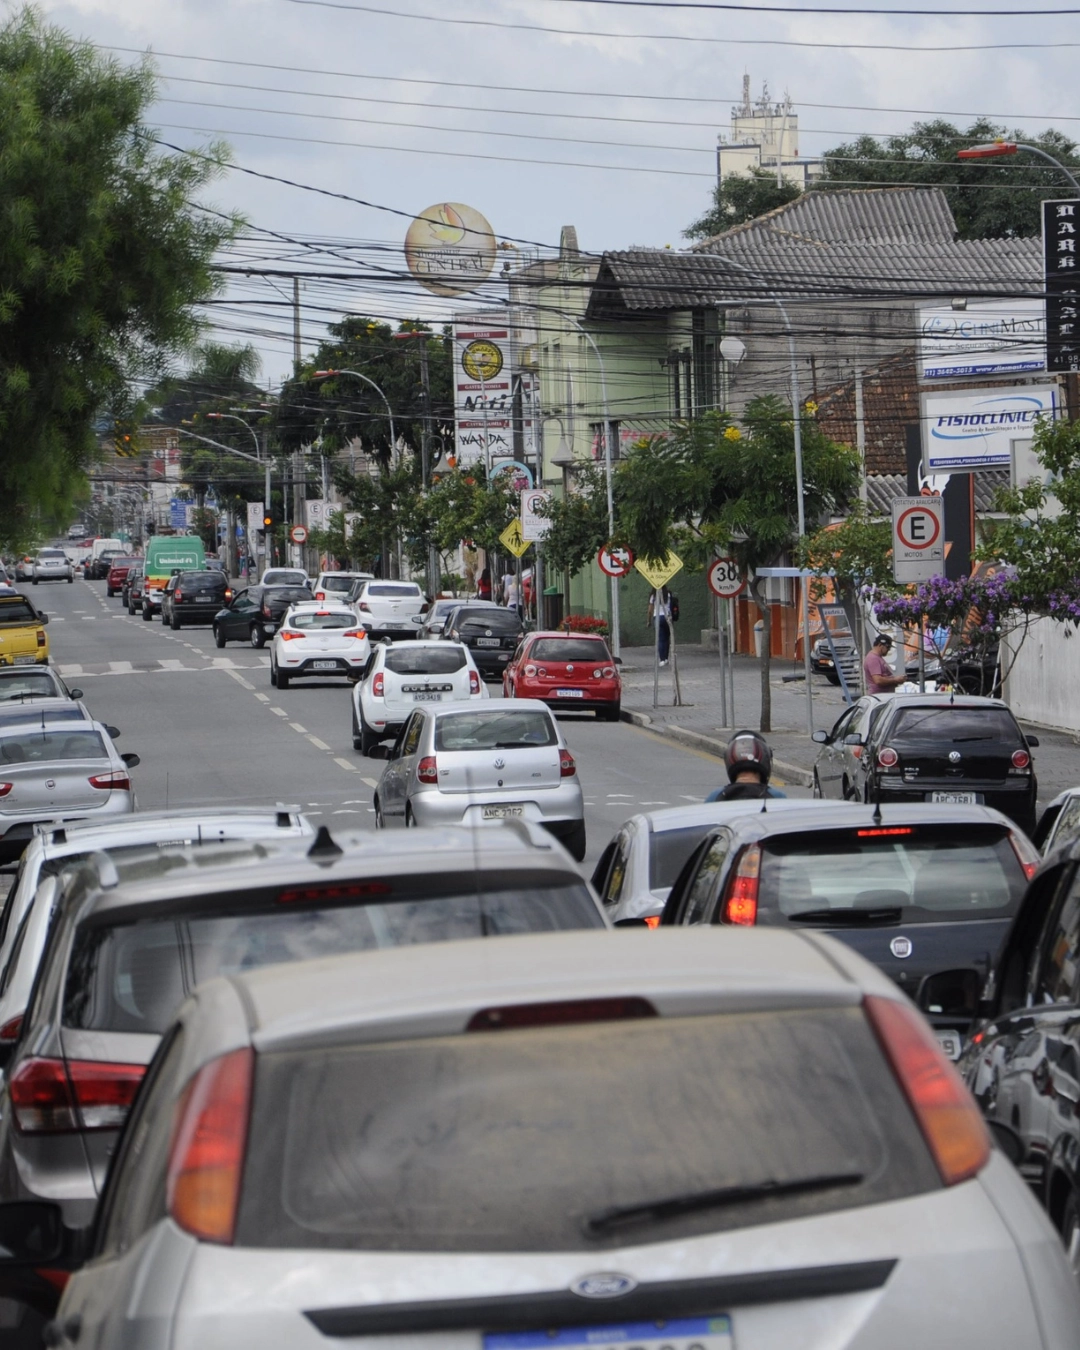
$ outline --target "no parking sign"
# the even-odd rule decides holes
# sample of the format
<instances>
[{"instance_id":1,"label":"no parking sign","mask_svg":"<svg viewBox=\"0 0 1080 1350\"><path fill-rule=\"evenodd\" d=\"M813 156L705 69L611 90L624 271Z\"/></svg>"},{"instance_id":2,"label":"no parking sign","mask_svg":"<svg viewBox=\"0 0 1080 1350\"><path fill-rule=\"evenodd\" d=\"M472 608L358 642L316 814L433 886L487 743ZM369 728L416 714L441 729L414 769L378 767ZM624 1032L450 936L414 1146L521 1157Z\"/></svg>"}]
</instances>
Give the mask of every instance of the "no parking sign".
<instances>
[{"instance_id":1,"label":"no parking sign","mask_svg":"<svg viewBox=\"0 0 1080 1350\"><path fill-rule=\"evenodd\" d=\"M896 583L906 583L924 581L942 572L944 564L944 504L941 496L920 496L896 498L892 505L893 537L893 572Z\"/></svg>"}]
</instances>

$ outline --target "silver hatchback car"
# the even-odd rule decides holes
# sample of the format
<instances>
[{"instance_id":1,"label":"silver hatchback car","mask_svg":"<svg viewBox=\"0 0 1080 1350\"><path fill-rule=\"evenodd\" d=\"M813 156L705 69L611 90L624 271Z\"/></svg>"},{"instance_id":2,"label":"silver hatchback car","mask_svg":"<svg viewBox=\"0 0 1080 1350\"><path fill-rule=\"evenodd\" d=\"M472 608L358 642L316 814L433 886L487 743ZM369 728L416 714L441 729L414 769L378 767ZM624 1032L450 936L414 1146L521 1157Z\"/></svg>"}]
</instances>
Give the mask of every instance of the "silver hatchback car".
<instances>
[{"instance_id":1,"label":"silver hatchback car","mask_svg":"<svg viewBox=\"0 0 1080 1350\"><path fill-rule=\"evenodd\" d=\"M201 986L169 1030L110 1176L89 1262L67 1283L49 1343L106 1350L324 1350L331 1346L473 1350L941 1350L1075 1350L1080 1343L1080 1299L1058 1237L1013 1166L993 1148L977 1107L905 995L855 954L825 937L774 930L653 933L563 933L378 952L253 971ZM40 1265L63 1246L56 1209L7 1213Z\"/></svg>"},{"instance_id":2,"label":"silver hatchback car","mask_svg":"<svg viewBox=\"0 0 1080 1350\"><path fill-rule=\"evenodd\" d=\"M583 794L574 759L553 714L542 701L526 699L504 699L499 701L425 705L411 712L393 747L374 746L373 757L388 759L374 797L377 828L396 820L407 827L452 824L478 825L516 818L547 828L579 862L587 852Z\"/></svg>"},{"instance_id":3,"label":"silver hatchback car","mask_svg":"<svg viewBox=\"0 0 1080 1350\"><path fill-rule=\"evenodd\" d=\"M46 548L40 550L34 559L32 573L32 584L36 585L43 581L55 580L72 583L74 579L74 563L61 548Z\"/></svg>"}]
</instances>

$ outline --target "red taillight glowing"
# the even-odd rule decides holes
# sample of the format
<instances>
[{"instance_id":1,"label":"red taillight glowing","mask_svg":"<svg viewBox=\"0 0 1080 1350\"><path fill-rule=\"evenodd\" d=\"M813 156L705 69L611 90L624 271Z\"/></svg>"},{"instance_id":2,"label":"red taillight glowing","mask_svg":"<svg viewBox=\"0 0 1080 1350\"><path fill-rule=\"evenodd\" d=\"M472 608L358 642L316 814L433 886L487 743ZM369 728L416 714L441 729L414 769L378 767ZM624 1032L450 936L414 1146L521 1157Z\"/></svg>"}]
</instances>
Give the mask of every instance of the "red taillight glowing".
<instances>
[{"instance_id":1,"label":"red taillight glowing","mask_svg":"<svg viewBox=\"0 0 1080 1350\"><path fill-rule=\"evenodd\" d=\"M1029 767L1031 762L1030 754L1025 749L1019 749L1014 751L1011 757L1012 766L1017 769L1025 769Z\"/></svg>"},{"instance_id":2,"label":"red taillight glowing","mask_svg":"<svg viewBox=\"0 0 1080 1350\"><path fill-rule=\"evenodd\" d=\"M576 775L576 763L571 753L567 750L560 751L560 777L564 778Z\"/></svg>"},{"instance_id":3,"label":"red taillight glowing","mask_svg":"<svg viewBox=\"0 0 1080 1350\"><path fill-rule=\"evenodd\" d=\"M319 590L315 592L314 599L318 601L326 600L326 595L324 591Z\"/></svg>"},{"instance_id":4,"label":"red taillight glowing","mask_svg":"<svg viewBox=\"0 0 1080 1350\"><path fill-rule=\"evenodd\" d=\"M11 1077L9 1090L16 1126L22 1134L53 1133L118 1129L123 1123L145 1072L145 1066L87 1061L71 1061L66 1065L59 1059L33 1058L23 1062Z\"/></svg>"},{"instance_id":5,"label":"red taillight glowing","mask_svg":"<svg viewBox=\"0 0 1080 1350\"><path fill-rule=\"evenodd\" d=\"M478 672L474 670L469 670L469 679L470 695L474 696L481 694L481 682Z\"/></svg>"},{"instance_id":6,"label":"red taillight glowing","mask_svg":"<svg viewBox=\"0 0 1080 1350\"><path fill-rule=\"evenodd\" d=\"M650 915L644 917L644 924L650 929L657 929L661 923L661 915Z\"/></svg>"},{"instance_id":7,"label":"red taillight glowing","mask_svg":"<svg viewBox=\"0 0 1080 1350\"><path fill-rule=\"evenodd\" d=\"M527 677L535 677L537 674L537 668L535 664L529 664L524 667L523 673Z\"/></svg>"},{"instance_id":8,"label":"red taillight glowing","mask_svg":"<svg viewBox=\"0 0 1080 1350\"><path fill-rule=\"evenodd\" d=\"M14 784L10 782L0 782L0 799L12 791Z\"/></svg>"},{"instance_id":9,"label":"red taillight glowing","mask_svg":"<svg viewBox=\"0 0 1080 1350\"><path fill-rule=\"evenodd\" d=\"M1040 855L1033 845L1022 834L1011 832L1009 836L1011 845L1024 872L1026 879L1030 881L1038 869L1042 860Z\"/></svg>"},{"instance_id":10,"label":"red taillight glowing","mask_svg":"<svg viewBox=\"0 0 1080 1350\"><path fill-rule=\"evenodd\" d=\"M308 635L304 632L282 629L279 634L283 641L293 640L303 638Z\"/></svg>"},{"instance_id":11,"label":"red taillight glowing","mask_svg":"<svg viewBox=\"0 0 1080 1350\"><path fill-rule=\"evenodd\" d=\"M231 600L233 597L233 593L231 589L226 589L224 593L224 600L227 601Z\"/></svg>"},{"instance_id":12,"label":"red taillight glowing","mask_svg":"<svg viewBox=\"0 0 1080 1350\"><path fill-rule=\"evenodd\" d=\"M982 1169L990 1157L990 1139L979 1109L955 1069L944 1056L930 1028L914 1008L890 998L867 996L864 1000L865 1012L915 1115L946 1186L969 1179Z\"/></svg>"},{"instance_id":13,"label":"red taillight glowing","mask_svg":"<svg viewBox=\"0 0 1080 1350\"><path fill-rule=\"evenodd\" d=\"M856 837L861 838L873 837L902 836L912 835L914 831L912 827L877 827L857 830Z\"/></svg>"},{"instance_id":14,"label":"red taillight glowing","mask_svg":"<svg viewBox=\"0 0 1080 1350\"><path fill-rule=\"evenodd\" d=\"M131 786L130 779L126 771L114 771L89 777L88 782L94 788L104 790L130 790Z\"/></svg>"},{"instance_id":15,"label":"red taillight glowing","mask_svg":"<svg viewBox=\"0 0 1080 1350\"><path fill-rule=\"evenodd\" d=\"M199 1239L229 1245L233 1241L248 1130L254 1058L251 1048L242 1048L206 1064L189 1083L176 1107L166 1180L167 1203L170 1214L180 1227Z\"/></svg>"},{"instance_id":16,"label":"red taillight glowing","mask_svg":"<svg viewBox=\"0 0 1080 1350\"><path fill-rule=\"evenodd\" d=\"M314 886L285 890L278 895L278 903L328 903L341 900L362 899L377 895L387 895L392 893L392 887L386 882L358 882L334 885Z\"/></svg>"},{"instance_id":17,"label":"red taillight glowing","mask_svg":"<svg viewBox=\"0 0 1080 1350\"><path fill-rule=\"evenodd\" d=\"M878 752L877 759L878 766L884 768L891 768L896 766L899 761L898 753L892 747L884 747Z\"/></svg>"},{"instance_id":18,"label":"red taillight glowing","mask_svg":"<svg viewBox=\"0 0 1080 1350\"><path fill-rule=\"evenodd\" d=\"M21 1030L24 1018L24 1014L20 1014L0 1026L0 1043L12 1044L17 1040Z\"/></svg>"},{"instance_id":19,"label":"red taillight glowing","mask_svg":"<svg viewBox=\"0 0 1080 1350\"><path fill-rule=\"evenodd\" d=\"M650 1001L639 996L586 999L492 1007L477 1011L470 1019L466 1031L494 1031L536 1026L564 1025L588 1022L633 1019L657 1016L657 1011Z\"/></svg>"},{"instance_id":20,"label":"red taillight glowing","mask_svg":"<svg viewBox=\"0 0 1080 1350\"><path fill-rule=\"evenodd\" d=\"M728 892L723 909L723 922L741 926L753 926L756 922L760 874L761 852L759 845L752 845L744 850L728 888Z\"/></svg>"},{"instance_id":21,"label":"red taillight glowing","mask_svg":"<svg viewBox=\"0 0 1080 1350\"><path fill-rule=\"evenodd\" d=\"M346 638L361 640L367 637L366 630L362 629L350 629L342 631L342 636Z\"/></svg>"},{"instance_id":22,"label":"red taillight glowing","mask_svg":"<svg viewBox=\"0 0 1080 1350\"><path fill-rule=\"evenodd\" d=\"M431 783L436 783L438 775L437 770L437 762L435 756L426 756L421 758L417 767L417 777L420 782Z\"/></svg>"},{"instance_id":23,"label":"red taillight glowing","mask_svg":"<svg viewBox=\"0 0 1080 1350\"><path fill-rule=\"evenodd\" d=\"M385 683L383 671L375 674L372 683L372 690L373 696L380 698L384 697Z\"/></svg>"}]
</instances>

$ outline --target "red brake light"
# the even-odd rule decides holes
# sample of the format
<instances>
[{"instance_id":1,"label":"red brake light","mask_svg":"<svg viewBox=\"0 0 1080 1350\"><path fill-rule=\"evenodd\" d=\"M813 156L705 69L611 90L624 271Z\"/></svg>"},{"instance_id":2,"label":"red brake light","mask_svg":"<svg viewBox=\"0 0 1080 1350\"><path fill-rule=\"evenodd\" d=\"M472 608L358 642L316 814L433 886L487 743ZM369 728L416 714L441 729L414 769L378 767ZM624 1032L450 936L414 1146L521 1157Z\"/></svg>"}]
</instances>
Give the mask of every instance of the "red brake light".
<instances>
[{"instance_id":1,"label":"red brake light","mask_svg":"<svg viewBox=\"0 0 1080 1350\"><path fill-rule=\"evenodd\" d=\"M865 996L864 1006L868 1019L913 1110L946 1186L971 1178L983 1168L990 1157L990 1139L980 1111L955 1069L945 1058L931 1030L913 1007L887 997Z\"/></svg>"},{"instance_id":2,"label":"red brake light","mask_svg":"<svg viewBox=\"0 0 1080 1350\"><path fill-rule=\"evenodd\" d=\"M1024 769L1029 767L1031 762L1030 754L1025 749L1019 749L1014 751L1011 757L1012 766L1017 769Z\"/></svg>"},{"instance_id":3,"label":"red brake light","mask_svg":"<svg viewBox=\"0 0 1080 1350\"><path fill-rule=\"evenodd\" d=\"M292 889L281 892L277 898L279 903L310 903L331 902L339 900L361 899L376 895L387 895L392 893L392 887L386 882L357 882L334 885L314 886Z\"/></svg>"},{"instance_id":4,"label":"red brake light","mask_svg":"<svg viewBox=\"0 0 1080 1350\"><path fill-rule=\"evenodd\" d=\"M307 636L305 632L288 630L284 629L280 631L280 637L285 641L297 639Z\"/></svg>"},{"instance_id":5,"label":"red brake light","mask_svg":"<svg viewBox=\"0 0 1080 1350\"><path fill-rule=\"evenodd\" d=\"M547 673L546 668L540 667L535 673L542 677L546 677Z\"/></svg>"},{"instance_id":6,"label":"red brake light","mask_svg":"<svg viewBox=\"0 0 1080 1350\"><path fill-rule=\"evenodd\" d=\"M379 671L375 675L372 682L372 690L373 696L381 698L384 697L385 683L383 671Z\"/></svg>"},{"instance_id":7,"label":"red brake light","mask_svg":"<svg viewBox=\"0 0 1080 1350\"><path fill-rule=\"evenodd\" d=\"M419 762L417 769L417 777L419 781L427 783L436 783L438 775L437 770L437 762L435 756L425 756Z\"/></svg>"},{"instance_id":8,"label":"red brake light","mask_svg":"<svg viewBox=\"0 0 1080 1350\"><path fill-rule=\"evenodd\" d=\"M856 830L856 837L860 838L871 837L898 836L906 836L914 833L913 827L877 827Z\"/></svg>"},{"instance_id":9,"label":"red brake light","mask_svg":"<svg viewBox=\"0 0 1080 1350\"><path fill-rule=\"evenodd\" d=\"M632 1019L657 1016L657 1011L649 1000L635 996L587 999L493 1007L478 1010L470 1019L466 1031L494 1031L526 1027L574 1024L585 1022Z\"/></svg>"},{"instance_id":10,"label":"red brake light","mask_svg":"<svg viewBox=\"0 0 1080 1350\"><path fill-rule=\"evenodd\" d=\"M613 666L605 666L602 671L603 678L611 679L615 677L616 673L616 668Z\"/></svg>"},{"instance_id":11,"label":"red brake light","mask_svg":"<svg viewBox=\"0 0 1080 1350\"><path fill-rule=\"evenodd\" d=\"M130 790L131 786L130 779L126 771L119 770L89 777L88 782L92 787L103 790Z\"/></svg>"},{"instance_id":12,"label":"red brake light","mask_svg":"<svg viewBox=\"0 0 1080 1350\"><path fill-rule=\"evenodd\" d=\"M13 788L14 784L10 782L0 782L0 798L6 796Z\"/></svg>"},{"instance_id":13,"label":"red brake light","mask_svg":"<svg viewBox=\"0 0 1080 1350\"><path fill-rule=\"evenodd\" d=\"M315 592L314 599L320 601L325 599L326 595L324 591L319 590Z\"/></svg>"},{"instance_id":14,"label":"red brake light","mask_svg":"<svg viewBox=\"0 0 1080 1350\"><path fill-rule=\"evenodd\" d=\"M479 674L474 670L470 670L469 675L470 695L479 695L481 692L481 684Z\"/></svg>"},{"instance_id":15,"label":"red brake light","mask_svg":"<svg viewBox=\"0 0 1080 1350\"><path fill-rule=\"evenodd\" d=\"M567 749L560 752L560 777L564 778L576 775L576 763L571 753Z\"/></svg>"},{"instance_id":16,"label":"red brake light","mask_svg":"<svg viewBox=\"0 0 1080 1350\"><path fill-rule=\"evenodd\" d=\"M350 638L359 640L365 638L367 635L366 630L362 629L351 629L343 631L342 636L346 638Z\"/></svg>"},{"instance_id":17,"label":"red brake light","mask_svg":"<svg viewBox=\"0 0 1080 1350\"><path fill-rule=\"evenodd\" d=\"M1030 881L1042 861L1041 856L1024 835L1014 832L1009 833L1010 842L1025 874L1026 879Z\"/></svg>"},{"instance_id":18,"label":"red brake light","mask_svg":"<svg viewBox=\"0 0 1080 1350\"><path fill-rule=\"evenodd\" d=\"M226 588L224 594L224 598L227 602L233 597L233 593L231 589Z\"/></svg>"},{"instance_id":19,"label":"red brake light","mask_svg":"<svg viewBox=\"0 0 1080 1350\"><path fill-rule=\"evenodd\" d=\"M656 929L660 926L661 920L661 915L649 915L644 917L644 922L647 927L651 929Z\"/></svg>"},{"instance_id":20,"label":"red brake light","mask_svg":"<svg viewBox=\"0 0 1080 1350\"><path fill-rule=\"evenodd\" d=\"M887 768L891 768L897 765L899 761L898 753L892 747L885 747L878 751L877 762L879 767Z\"/></svg>"},{"instance_id":21,"label":"red brake light","mask_svg":"<svg viewBox=\"0 0 1080 1350\"><path fill-rule=\"evenodd\" d=\"M55 1133L119 1128L123 1123L145 1072L145 1066L87 1061L70 1061L65 1072L64 1062L57 1059L33 1058L23 1062L12 1076L9 1089L16 1125L21 1133Z\"/></svg>"},{"instance_id":22,"label":"red brake light","mask_svg":"<svg viewBox=\"0 0 1080 1350\"><path fill-rule=\"evenodd\" d=\"M743 852L728 888L723 911L723 921L729 924L752 927L756 922L760 874L761 848L755 844L746 848Z\"/></svg>"},{"instance_id":23,"label":"red brake light","mask_svg":"<svg viewBox=\"0 0 1080 1350\"><path fill-rule=\"evenodd\" d=\"M166 1183L168 1210L179 1226L199 1239L229 1245L233 1241L248 1128L254 1058L251 1048L242 1048L203 1065L186 1087L175 1112Z\"/></svg>"},{"instance_id":24,"label":"red brake light","mask_svg":"<svg viewBox=\"0 0 1080 1350\"><path fill-rule=\"evenodd\" d=\"M0 1026L0 1043L13 1043L18 1039L24 1018L24 1014L20 1014L6 1022L3 1026Z\"/></svg>"}]
</instances>

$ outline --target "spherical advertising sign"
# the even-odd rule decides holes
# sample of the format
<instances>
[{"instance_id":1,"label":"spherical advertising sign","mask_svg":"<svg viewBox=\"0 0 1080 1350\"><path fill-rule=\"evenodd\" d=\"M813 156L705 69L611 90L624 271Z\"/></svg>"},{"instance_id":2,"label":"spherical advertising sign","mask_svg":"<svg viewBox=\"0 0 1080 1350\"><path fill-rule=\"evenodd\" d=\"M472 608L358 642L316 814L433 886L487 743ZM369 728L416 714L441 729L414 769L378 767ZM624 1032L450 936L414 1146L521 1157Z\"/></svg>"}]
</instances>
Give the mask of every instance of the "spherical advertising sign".
<instances>
[{"instance_id":1,"label":"spherical advertising sign","mask_svg":"<svg viewBox=\"0 0 1080 1350\"><path fill-rule=\"evenodd\" d=\"M421 286L438 295L450 297L466 294L488 278L496 261L496 240L490 224L478 211L464 204L444 202L431 206L417 216L410 225L405 238L405 257L410 273Z\"/></svg>"}]
</instances>

